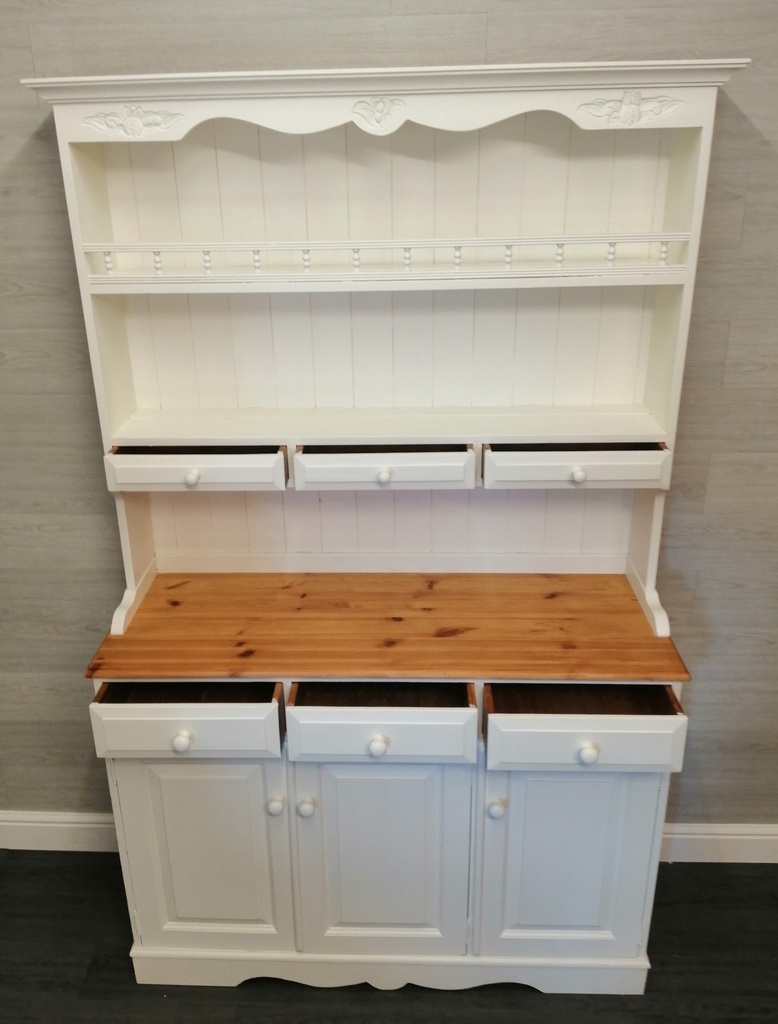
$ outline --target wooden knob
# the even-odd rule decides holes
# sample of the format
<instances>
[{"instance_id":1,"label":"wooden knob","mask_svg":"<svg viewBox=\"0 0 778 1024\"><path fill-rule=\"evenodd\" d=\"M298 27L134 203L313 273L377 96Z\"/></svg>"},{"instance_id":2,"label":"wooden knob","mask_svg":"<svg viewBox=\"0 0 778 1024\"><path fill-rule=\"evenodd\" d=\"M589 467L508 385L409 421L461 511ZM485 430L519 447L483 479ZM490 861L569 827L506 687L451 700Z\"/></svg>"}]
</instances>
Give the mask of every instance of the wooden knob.
<instances>
[{"instance_id":1,"label":"wooden knob","mask_svg":"<svg viewBox=\"0 0 778 1024\"><path fill-rule=\"evenodd\" d=\"M584 741L579 748L578 753L578 758L581 763L589 765L597 763L600 756L600 747L596 742L590 741Z\"/></svg>"},{"instance_id":2,"label":"wooden knob","mask_svg":"<svg viewBox=\"0 0 778 1024\"><path fill-rule=\"evenodd\" d=\"M284 796L274 796L267 802L267 811L270 816L279 816L284 810L286 802Z\"/></svg>"},{"instance_id":3,"label":"wooden knob","mask_svg":"<svg viewBox=\"0 0 778 1024\"><path fill-rule=\"evenodd\" d=\"M583 483L586 479L586 471L581 467L574 467L571 473L571 478L573 482L578 484Z\"/></svg>"},{"instance_id":4,"label":"wooden knob","mask_svg":"<svg viewBox=\"0 0 778 1024\"><path fill-rule=\"evenodd\" d=\"M192 468L185 474L185 481L188 487L195 487L200 480L201 476L200 470L196 468Z\"/></svg>"},{"instance_id":5,"label":"wooden knob","mask_svg":"<svg viewBox=\"0 0 778 1024\"><path fill-rule=\"evenodd\" d=\"M388 484L390 481L392 476L391 469L384 467L378 471L377 479L380 484Z\"/></svg>"},{"instance_id":6,"label":"wooden knob","mask_svg":"<svg viewBox=\"0 0 778 1024\"><path fill-rule=\"evenodd\" d=\"M495 798L488 803L487 808L487 813L490 818L494 820L498 820L504 817L507 809L507 800L500 798Z\"/></svg>"},{"instance_id":7,"label":"wooden knob","mask_svg":"<svg viewBox=\"0 0 778 1024\"><path fill-rule=\"evenodd\" d=\"M186 752L190 749L193 739L193 734L188 730L182 728L174 738L172 742L172 746L175 752L180 753Z\"/></svg>"},{"instance_id":8,"label":"wooden knob","mask_svg":"<svg viewBox=\"0 0 778 1024\"><path fill-rule=\"evenodd\" d=\"M382 734L378 734L373 737L368 745L368 750L371 756L378 758L384 756L389 748L390 742L389 738Z\"/></svg>"},{"instance_id":9,"label":"wooden knob","mask_svg":"<svg viewBox=\"0 0 778 1024\"><path fill-rule=\"evenodd\" d=\"M317 807L317 800L311 796L300 801L297 806L297 812L300 818L309 818L314 815Z\"/></svg>"}]
</instances>

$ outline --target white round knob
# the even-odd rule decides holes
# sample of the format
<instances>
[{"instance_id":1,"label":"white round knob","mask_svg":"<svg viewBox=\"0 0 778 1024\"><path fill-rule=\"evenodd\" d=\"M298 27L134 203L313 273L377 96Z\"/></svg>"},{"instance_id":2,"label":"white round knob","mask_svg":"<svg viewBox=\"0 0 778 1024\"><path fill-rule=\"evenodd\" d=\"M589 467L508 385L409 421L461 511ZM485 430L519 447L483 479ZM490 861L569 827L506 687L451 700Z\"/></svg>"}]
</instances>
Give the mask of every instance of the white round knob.
<instances>
[{"instance_id":1,"label":"white round knob","mask_svg":"<svg viewBox=\"0 0 778 1024\"><path fill-rule=\"evenodd\" d=\"M313 816L317 807L317 802L315 798L309 797L300 801L297 806L297 813L302 818L309 818Z\"/></svg>"},{"instance_id":2,"label":"white round knob","mask_svg":"<svg viewBox=\"0 0 778 1024\"><path fill-rule=\"evenodd\" d=\"M583 483L586 479L586 471L581 467L574 467L571 473L571 478L574 483Z\"/></svg>"},{"instance_id":3,"label":"white round knob","mask_svg":"<svg viewBox=\"0 0 778 1024\"><path fill-rule=\"evenodd\" d=\"M268 801L267 808L268 814L272 816L279 816L283 812L285 805L285 798L282 796L274 796Z\"/></svg>"},{"instance_id":4,"label":"white round knob","mask_svg":"<svg viewBox=\"0 0 778 1024\"><path fill-rule=\"evenodd\" d=\"M583 764L595 764L599 760L600 754L600 747L596 742L590 741L584 741L579 748L578 753L578 759Z\"/></svg>"},{"instance_id":5,"label":"white round knob","mask_svg":"<svg viewBox=\"0 0 778 1024\"><path fill-rule=\"evenodd\" d=\"M201 476L200 470L196 468L192 468L185 474L185 483L190 487L195 487L200 480Z\"/></svg>"},{"instance_id":6,"label":"white round knob","mask_svg":"<svg viewBox=\"0 0 778 1024\"><path fill-rule=\"evenodd\" d=\"M377 475L377 479L380 484L387 484L390 482L392 475L391 469L385 467L379 470Z\"/></svg>"},{"instance_id":7,"label":"white round knob","mask_svg":"<svg viewBox=\"0 0 778 1024\"><path fill-rule=\"evenodd\" d=\"M186 752L191 746L193 738L193 734L188 730L182 728L174 738L172 742L173 749L178 753Z\"/></svg>"},{"instance_id":8,"label":"white round knob","mask_svg":"<svg viewBox=\"0 0 778 1024\"><path fill-rule=\"evenodd\" d=\"M382 734L378 734L373 737L368 745L368 750L371 756L376 757L381 757L385 755L390 745L390 741L388 737Z\"/></svg>"},{"instance_id":9,"label":"white round knob","mask_svg":"<svg viewBox=\"0 0 778 1024\"><path fill-rule=\"evenodd\" d=\"M497 798L490 801L487 806L487 813L490 818L496 820L503 818L505 815L507 807L507 800L501 798Z\"/></svg>"}]
</instances>

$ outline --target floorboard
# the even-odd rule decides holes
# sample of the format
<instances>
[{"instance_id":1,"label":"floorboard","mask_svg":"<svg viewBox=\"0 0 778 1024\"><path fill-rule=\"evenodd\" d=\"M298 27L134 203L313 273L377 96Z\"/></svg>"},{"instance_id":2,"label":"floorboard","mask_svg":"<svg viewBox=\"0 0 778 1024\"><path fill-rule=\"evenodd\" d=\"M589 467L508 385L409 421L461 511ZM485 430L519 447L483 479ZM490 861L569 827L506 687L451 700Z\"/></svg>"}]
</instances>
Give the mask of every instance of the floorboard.
<instances>
[{"instance_id":1,"label":"floorboard","mask_svg":"<svg viewBox=\"0 0 778 1024\"><path fill-rule=\"evenodd\" d=\"M645 996L546 995L521 986L493 985L461 992L442 992L411 986L392 992L378 991L364 985L333 989L317 989L274 980L252 980L235 989L136 985L128 953L131 938L118 858L114 854L14 851L0 851L0 1024L232 1024L516 1024L588 1024L674 1024L679 1021L775 1024L778 1013L778 865L663 864L660 868L649 952L653 964Z\"/></svg>"}]
</instances>

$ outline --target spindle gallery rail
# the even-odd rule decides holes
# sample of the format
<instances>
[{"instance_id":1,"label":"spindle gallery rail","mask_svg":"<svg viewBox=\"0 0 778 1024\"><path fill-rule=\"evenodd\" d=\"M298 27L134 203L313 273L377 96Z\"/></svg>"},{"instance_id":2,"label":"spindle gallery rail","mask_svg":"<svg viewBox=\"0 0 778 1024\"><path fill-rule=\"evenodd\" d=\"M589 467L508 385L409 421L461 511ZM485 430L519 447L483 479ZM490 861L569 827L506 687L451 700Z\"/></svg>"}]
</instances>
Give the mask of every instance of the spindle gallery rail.
<instances>
[{"instance_id":1,"label":"spindle gallery rail","mask_svg":"<svg viewBox=\"0 0 778 1024\"><path fill-rule=\"evenodd\" d=\"M522 279L594 277L610 278L659 275L670 283L678 282L686 268L688 233L661 233L491 238L340 241L257 242L90 243L83 246L90 268L90 283L98 287L128 283L153 285L168 282L206 283L209 277L237 283L266 282L270 287L304 283L350 280L386 281L402 286L403 281L438 279L444 281L487 279L515 287Z\"/></svg>"}]
</instances>

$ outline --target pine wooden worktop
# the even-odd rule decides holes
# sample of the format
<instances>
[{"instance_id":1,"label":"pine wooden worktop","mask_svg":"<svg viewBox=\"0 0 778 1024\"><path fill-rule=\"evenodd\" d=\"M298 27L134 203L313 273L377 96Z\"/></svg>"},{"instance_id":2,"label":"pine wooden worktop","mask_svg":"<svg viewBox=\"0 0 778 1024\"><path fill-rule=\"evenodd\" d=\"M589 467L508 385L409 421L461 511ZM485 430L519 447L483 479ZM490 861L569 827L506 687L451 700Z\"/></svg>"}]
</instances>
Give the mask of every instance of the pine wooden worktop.
<instances>
[{"instance_id":1,"label":"pine wooden worktop","mask_svg":"<svg viewBox=\"0 0 778 1024\"><path fill-rule=\"evenodd\" d=\"M158 575L124 635L108 635L88 667L87 675L104 679L225 678L370 678L549 679L683 681L689 676L671 640L654 636L627 580L617 575L497 574L176 574Z\"/></svg>"}]
</instances>

